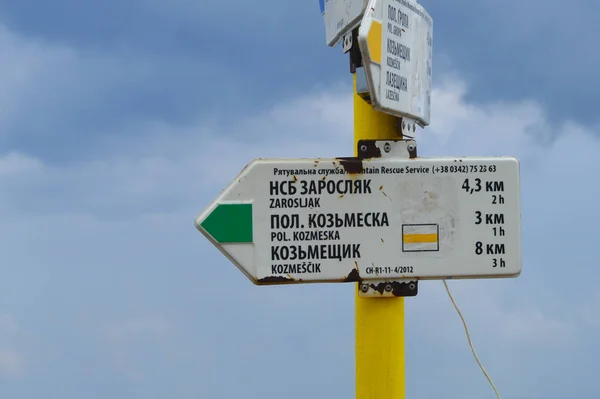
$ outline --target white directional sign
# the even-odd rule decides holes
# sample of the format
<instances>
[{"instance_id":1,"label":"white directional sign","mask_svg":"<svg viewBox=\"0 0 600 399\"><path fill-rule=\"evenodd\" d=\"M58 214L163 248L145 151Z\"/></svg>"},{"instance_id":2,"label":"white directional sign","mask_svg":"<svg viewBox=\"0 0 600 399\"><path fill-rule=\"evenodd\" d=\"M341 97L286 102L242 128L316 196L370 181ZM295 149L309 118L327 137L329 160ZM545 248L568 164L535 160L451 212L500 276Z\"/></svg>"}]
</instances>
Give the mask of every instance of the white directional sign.
<instances>
[{"instance_id":1,"label":"white directional sign","mask_svg":"<svg viewBox=\"0 0 600 399\"><path fill-rule=\"evenodd\" d=\"M401 117L415 119L420 126L427 126L430 122L430 105L431 101L433 22L426 10L414 0L370 0L359 29L358 42L363 57L364 69L367 79L372 104L377 110Z\"/></svg>"},{"instance_id":2,"label":"white directional sign","mask_svg":"<svg viewBox=\"0 0 600 399\"><path fill-rule=\"evenodd\" d=\"M359 25L366 6L367 0L321 0L322 13L324 18L326 31L326 41L329 46L335 46L340 40L344 34L348 33Z\"/></svg>"},{"instance_id":3,"label":"white directional sign","mask_svg":"<svg viewBox=\"0 0 600 399\"><path fill-rule=\"evenodd\" d=\"M392 279L431 279L517 277L521 271L521 235L519 165L517 160L509 157L417 158L388 157L364 159L261 159L251 162L204 212L195 221L196 227L256 284L354 281Z\"/></svg>"}]
</instances>

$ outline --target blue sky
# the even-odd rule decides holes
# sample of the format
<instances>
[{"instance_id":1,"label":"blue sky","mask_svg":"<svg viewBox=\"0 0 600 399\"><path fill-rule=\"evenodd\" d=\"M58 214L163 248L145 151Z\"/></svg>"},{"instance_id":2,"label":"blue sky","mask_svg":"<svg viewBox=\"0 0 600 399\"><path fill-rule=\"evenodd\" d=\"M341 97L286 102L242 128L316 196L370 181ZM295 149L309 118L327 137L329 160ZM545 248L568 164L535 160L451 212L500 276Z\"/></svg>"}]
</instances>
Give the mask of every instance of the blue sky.
<instances>
[{"instance_id":1,"label":"blue sky","mask_svg":"<svg viewBox=\"0 0 600 399\"><path fill-rule=\"evenodd\" d=\"M326 157L352 154L352 106L348 61L339 48L327 48L318 2L265 1L258 6L251 2L206 0L53 1L0 1L0 225L2 278L0 282L0 397L37 398L43 395L70 398L230 398L236 396L268 398L347 397L354 396L354 300L352 284L289 287L255 287L193 228L193 219L251 159L259 157ZM593 19L600 11L600 3L582 0L550 1L422 1L434 19L434 94L432 100L432 124L417 136L421 155L515 155L521 160L523 219L523 273L517 280L455 281L449 283L472 329L476 349L505 399L586 399L600 397L595 372L600 349L600 295L596 254L600 163L597 113L600 58L590 46L600 38ZM419 296L406 300L407 396L412 399L494 397L471 355L461 326L440 282L421 283Z\"/></svg>"}]
</instances>

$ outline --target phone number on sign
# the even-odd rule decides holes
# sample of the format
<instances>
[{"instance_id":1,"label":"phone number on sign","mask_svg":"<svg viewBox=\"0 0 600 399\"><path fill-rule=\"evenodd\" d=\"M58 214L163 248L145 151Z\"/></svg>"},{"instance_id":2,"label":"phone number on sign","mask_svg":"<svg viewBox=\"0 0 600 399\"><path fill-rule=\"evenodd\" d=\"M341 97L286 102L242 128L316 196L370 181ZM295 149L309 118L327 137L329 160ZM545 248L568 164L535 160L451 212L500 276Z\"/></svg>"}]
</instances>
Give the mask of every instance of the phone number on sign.
<instances>
[{"instance_id":1,"label":"phone number on sign","mask_svg":"<svg viewBox=\"0 0 600 399\"><path fill-rule=\"evenodd\" d=\"M494 173L497 169L496 165L464 165L458 164L456 165L448 165L436 166L432 167L432 174L441 173Z\"/></svg>"}]
</instances>

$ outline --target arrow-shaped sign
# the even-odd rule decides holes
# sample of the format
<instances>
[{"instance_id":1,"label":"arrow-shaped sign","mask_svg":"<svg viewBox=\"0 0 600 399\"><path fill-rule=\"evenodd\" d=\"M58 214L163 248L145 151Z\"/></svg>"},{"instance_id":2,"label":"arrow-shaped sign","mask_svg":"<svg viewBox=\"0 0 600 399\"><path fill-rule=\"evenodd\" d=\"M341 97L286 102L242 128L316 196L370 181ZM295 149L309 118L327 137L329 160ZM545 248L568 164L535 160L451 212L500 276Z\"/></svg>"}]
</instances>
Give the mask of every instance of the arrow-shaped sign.
<instances>
[{"instance_id":1,"label":"arrow-shaped sign","mask_svg":"<svg viewBox=\"0 0 600 399\"><path fill-rule=\"evenodd\" d=\"M361 159L261 159L251 162L240 174L196 220L196 227L256 284L307 282L336 282L365 280L475 278L516 277L521 272L521 239L519 165L516 159L509 157L420 158L393 157Z\"/></svg>"}]
</instances>

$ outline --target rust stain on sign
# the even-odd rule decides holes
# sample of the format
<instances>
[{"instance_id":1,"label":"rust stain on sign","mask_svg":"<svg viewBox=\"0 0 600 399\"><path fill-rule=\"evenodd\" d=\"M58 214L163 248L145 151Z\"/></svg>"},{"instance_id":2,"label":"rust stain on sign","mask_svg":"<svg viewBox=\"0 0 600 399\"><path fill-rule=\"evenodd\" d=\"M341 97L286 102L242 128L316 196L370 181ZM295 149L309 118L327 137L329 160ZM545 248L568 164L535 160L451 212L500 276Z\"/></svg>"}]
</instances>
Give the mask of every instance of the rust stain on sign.
<instances>
[{"instance_id":1,"label":"rust stain on sign","mask_svg":"<svg viewBox=\"0 0 600 399\"><path fill-rule=\"evenodd\" d=\"M418 285L417 281L404 282L394 281L387 282L381 282L377 284L368 284L372 289L382 294L386 291L391 293L393 296L397 297L416 296L418 291Z\"/></svg>"},{"instance_id":2,"label":"rust stain on sign","mask_svg":"<svg viewBox=\"0 0 600 399\"><path fill-rule=\"evenodd\" d=\"M295 280L289 277L281 276L270 276L260 279L257 280L258 285L259 284L267 285L270 284L274 284L291 283L295 281Z\"/></svg>"},{"instance_id":3,"label":"rust stain on sign","mask_svg":"<svg viewBox=\"0 0 600 399\"><path fill-rule=\"evenodd\" d=\"M358 143L359 154L359 158L381 158L382 155L381 150L378 146L377 148L375 141L371 140L359 140Z\"/></svg>"},{"instance_id":4,"label":"rust stain on sign","mask_svg":"<svg viewBox=\"0 0 600 399\"><path fill-rule=\"evenodd\" d=\"M416 159L417 157L417 150L416 146L413 145L408 147L409 157L411 159Z\"/></svg>"},{"instance_id":5,"label":"rust stain on sign","mask_svg":"<svg viewBox=\"0 0 600 399\"><path fill-rule=\"evenodd\" d=\"M383 185L379 187L380 192L387 198L391 201L393 200L385 193L386 192L382 190L384 189Z\"/></svg>"},{"instance_id":6,"label":"rust stain on sign","mask_svg":"<svg viewBox=\"0 0 600 399\"><path fill-rule=\"evenodd\" d=\"M340 164L348 174L352 174L355 175L363 173L363 164L361 158L350 157L345 158L337 158Z\"/></svg>"},{"instance_id":7,"label":"rust stain on sign","mask_svg":"<svg viewBox=\"0 0 600 399\"><path fill-rule=\"evenodd\" d=\"M355 262L355 266L356 266L347 276L343 281L346 282L359 282L360 280L360 276L357 262Z\"/></svg>"}]
</instances>

